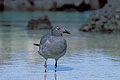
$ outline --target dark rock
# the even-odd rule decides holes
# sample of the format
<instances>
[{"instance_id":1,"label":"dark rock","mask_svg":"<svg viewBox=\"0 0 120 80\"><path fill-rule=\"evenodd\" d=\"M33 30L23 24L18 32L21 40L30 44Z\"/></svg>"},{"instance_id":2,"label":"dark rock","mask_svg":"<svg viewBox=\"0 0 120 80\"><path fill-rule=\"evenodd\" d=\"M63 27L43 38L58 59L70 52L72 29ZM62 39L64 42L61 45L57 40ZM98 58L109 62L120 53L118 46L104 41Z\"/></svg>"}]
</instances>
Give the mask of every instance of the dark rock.
<instances>
[{"instance_id":1,"label":"dark rock","mask_svg":"<svg viewBox=\"0 0 120 80\"><path fill-rule=\"evenodd\" d=\"M101 0L89 0L90 8L90 10L95 10L100 8L100 2L99 1Z\"/></svg>"},{"instance_id":2,"label":"dark rock","mask_svg":"<svg viewBox=\"0 0 120 80\"><path fill-rule=\"evenodd\" d=\"M100 6L101 8L105 7L103 6L109 2L106 0L99 0Z\"/></svg>"},{"instance_id":3,"label":"dark rock","mask_svg":"<svg viewBox=\"0 0 120 80\"><path fill-rule=\"evenodd\" d=\"M114 3L113 2L115 1L112 0L108 0L110 1L112 2L110 2L106 5L104 6L106 7L102 7L104 8L100 10L100 13L93 13L83 26L80 28L80 31L86 32L84 31L93 32L109 33L116 32L120 32L120 8L119 7L120 1L118 0Z\"/></svg>"},{"instance_id":4,"label":"dark rock","mask_svg":"<svg viewBox=\"0 0 120 80\"><path fill-rule=\"evenodd\" d=\"M57 2L53 2L53 6L48 10L51 11L56 11L58 4L57 6Z\"/></svg>"},{"instance_id":5,"label":"dark rock","mask_svg":"<svg viewBox=\"0 0 120 80\"><path fill-rule=\"evenodd\" d=\"M35 5L34 0L27 0L30 4L30 5L34 6Z\"/></svg>"},{"instance_id":6,"label":"dark rock","mask_svg":"<svg viewBox=\"0 0 120 80\"><path fill-rule=\"evenodd\" d=\"M95 10L103 7L107 2L107 0L87 0L90 2L88 3L84 0L77 6L74 4L65 4L60 7L58 6L57 2L54 2L53 5L49 10L50 11L77 11L82 12L90 10Z\"/></svg>"},{"instance_id":7,"label":"dark rock","mask_svg":"<svg viewBox=\"0 0 120 80\"><path fill-rule=\"evenodd\" d=\"M64 4L63 6L59 7L57 7L57 3L55 2L52 8L48 9L51 11L77 11L76 6L73 4Z\"/></svg>"},{"instance_id":8,"label":"dark rock","mask_svg":"<svg viewBox=\"0 0 120 80\"><path fill-rule=\"evenodd\" d=\"M27 29L29 30L42 29L51 29L52 27L50 20L49 21L48 16L45 16L41 17L37 19L33 19L29 21L28 22Z\"/></svg>"},{"instance_id":9,"label":"dark rock","mask_svg":"<svg viewBox=\"0 0 120 80\"><path fill-rule=\"evenodd\" d=\"M0 0L0 12L3 12L4 10L4 0Z\"/></svg>"},{"instance_id":10,"label":"dark rock","mask_svg":"<svg viewBox=\"0 0 120 80\"><path fill-rule=\"evenodd\" d=\"M106 4L108 0L62 0L64 1L56 0L0 0L0 1L4 1L4 4L0 4L0 9L3 10L5 6L5 10L9 10L24 11L36 11L40 10L38 11L44 11L42 10L47 11L77 11L81 12L90 10L94 10L102 8ZM14 4L9 4L12 3Z\"/></svg>"},{"instance_id":11,"label":"dark rock","mask_svg":"<svg viewBox=\"0 0 120 80\"><path fill-rule=\"evenodd\" d=\"M90 4L86 4L84 1L77 7L75 8L80 12L81 12L85 11L90 10Z\"/></svg>"}]
</instances>

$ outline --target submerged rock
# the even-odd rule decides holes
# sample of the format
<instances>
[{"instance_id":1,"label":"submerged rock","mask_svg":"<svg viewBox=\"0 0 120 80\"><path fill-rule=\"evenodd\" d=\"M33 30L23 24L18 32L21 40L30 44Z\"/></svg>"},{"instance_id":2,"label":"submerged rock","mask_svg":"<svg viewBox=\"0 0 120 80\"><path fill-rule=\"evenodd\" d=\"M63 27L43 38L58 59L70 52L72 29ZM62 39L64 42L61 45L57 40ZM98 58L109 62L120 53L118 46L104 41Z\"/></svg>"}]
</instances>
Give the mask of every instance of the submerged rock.
<instances>
[{"instance_id":1,"label":"submerged rock","mask_svg":"<svg viewBox=\"0 0 120 80\"><path fill-rule=\"evenodd\" d=\"M87 32L96 32L109 33L114 32L118 31L116 32L120 31L120 10L119 6L120 2L119 0L115 1L113 0L109 0L109 3L106 5L105 6L103 9L101 9L99 13L93 13L84 25L82 25L82 28L81 26L80 31Z\"/></svg>"},{"instance_id":2,"label":"submerged rock","mask_svg":"<svg viewBox=\"0 0 120 80\"><path fill-rule=\"evenodd\" d=\"M37 19L33 19L29 21L28 22L27 29L29 30L42 29L51 29L52 27L50 20L49 21L48 16L45 16L41 17Z\"/></svg>"}]
</instances>

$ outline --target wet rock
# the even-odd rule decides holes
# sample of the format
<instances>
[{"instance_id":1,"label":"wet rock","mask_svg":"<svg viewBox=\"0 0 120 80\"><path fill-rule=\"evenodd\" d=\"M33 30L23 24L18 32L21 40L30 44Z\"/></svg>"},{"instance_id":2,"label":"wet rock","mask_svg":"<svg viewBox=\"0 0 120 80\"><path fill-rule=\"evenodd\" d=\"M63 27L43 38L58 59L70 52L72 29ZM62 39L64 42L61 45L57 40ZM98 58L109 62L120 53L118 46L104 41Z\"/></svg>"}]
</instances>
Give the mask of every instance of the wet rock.
<instances>
[{"instance_id":1,"label":"wet rock","mask_svg":"<svg viewBox=\"0 0 120 80\"><path fill-rule=\"evenodd\" d=\"M26 0L31 4L29 5L34 6L35 5L34 0Z\"/></svg>"},{"instance_id":2,"label":"wet rock","mask_svg":"<svg viewBox=\"0 0 120 80\"><path fill-rule=\"evenodd\" d=\"M77 11L76 6L73 4L64 4L63 6L59 7L57 7L57 3L54 3L54 6L50 9L48 10L53 11Z\"/></svg>"},{"instance_id":3,"label":"wet rock","mask_svg":"<svg viewBox=\"0 0 120 80\"><path fill-rule=\"evenodd\" d=\"M85 1L83 1L80 5L75 8L80 12L82 12L90 10L91 6L90 8L90 4L85 3Z\"/></svg>"},{"instance_id":4,"label":"wet rock","mask_svg":"<svg viewBox=\"0 0 120 80\"><path fill-rule=\"evenodd\" d=\"M4 10L4 0L0 0L0 12L3 12Z\"/></svg>"},{"instance_id":5,"label":"wet rock","mask_svg":"<svg viewBox=\"0 0 120 80\"><path fill-rule=\"evenodd\" d=\"M50 20L49 21L48 16L45 16L41 17L37 19L33 19L29 21L28 22L27 29L29 30L42 29L51 29L52 27Z\"/></svg>"},{"instance_id":6,"label":"wet rock","mask_svg":"<svg viewBox=\"0 0 120 80\"><path fill-rule=\"evenodd\" d=\"M53 11L77 11L82 12L90 10L95 10L103 7L107 2L107 0L102 1L104 0L82 0L80 4L79 5L73 4L75 3L68 4L66 3L61 6L58 6L58 3L56 2L53 3L53 6L48 10Z\"/></svg>"},{"instance_id":7,"label":"wet rock","mask_svg":"<svg viewBox=\"0 0 120 80\"><path fill-rule=\"evenodd\" d=\"M108 0L99 0L100 6L100 8L103 8L105 4L106 5L108 2Z\"/></svg>"},{"instance_id":8,"label":"wet rock","mask_svg":"<svg viewBox=\"0 0 120 80\"><path fill-rule=\"evenodd\" d=\"M100 4L99 0L89 0L90 8L91 10L95 10L100 8ZM105 1L106 1L107 0L105 0Z\"/></svg>"},{"instance_id":9,"label":"wet rock","mask_svg":"<svg viewBox=\"0 0 120 80\"><path fill-rule=\"evenodd\" d=\"M59 0L4 0L5 10L9 10L24 11L77 11L81 12L89 10L94 10L102 8L107 2L107 0L61 0L63 1ZM0 1L4 1L2 0L0 0ZM1 6L0 8L2 8Z\"/></svg>"},{"instance_id":10,"label":"wet rock","mask_svg":"<svg viewBox=\"0 0 120 80\"><path fill-rule=\"evenodd\" d=\"M118 0L116 2L112 0L109 0L109 3L106 5L105 5L103 9L101 9L99 13L93 13L83 26L80 28L80 31L86 32L84 31L91 32L96 32L109 33L116 32L120 31L120 8L119 7L120 1ZM94 29L93 27L94 25ZM88 26L85 26L86 25Z\"/></svg>"}]
</instances>

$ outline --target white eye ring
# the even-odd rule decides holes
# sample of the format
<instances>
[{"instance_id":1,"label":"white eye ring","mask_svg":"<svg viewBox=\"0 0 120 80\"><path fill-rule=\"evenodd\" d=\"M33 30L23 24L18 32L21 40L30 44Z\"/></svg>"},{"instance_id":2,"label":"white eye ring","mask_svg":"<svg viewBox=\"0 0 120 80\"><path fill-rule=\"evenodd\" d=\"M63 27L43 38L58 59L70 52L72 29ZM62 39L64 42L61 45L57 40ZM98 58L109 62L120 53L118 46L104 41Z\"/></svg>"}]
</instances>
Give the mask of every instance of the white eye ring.
<instances>
[{"instance_id":1,"label":"white eye ring","mask_svg":"<svg viewBox=\"0 0 120 80\"><path fill-rule=\"evenodd\" d=\"M56 30L60 30L60 27L56 27Z\"/></svg>"}]
</instances>

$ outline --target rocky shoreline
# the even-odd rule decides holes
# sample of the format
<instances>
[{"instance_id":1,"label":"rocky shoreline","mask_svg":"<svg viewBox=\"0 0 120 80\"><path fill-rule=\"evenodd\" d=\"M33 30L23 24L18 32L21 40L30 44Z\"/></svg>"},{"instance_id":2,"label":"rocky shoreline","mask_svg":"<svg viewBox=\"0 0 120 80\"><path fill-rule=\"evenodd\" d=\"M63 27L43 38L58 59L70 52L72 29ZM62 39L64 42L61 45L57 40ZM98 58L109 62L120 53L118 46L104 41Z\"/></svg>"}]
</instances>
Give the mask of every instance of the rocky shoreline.
<instances>
[{"instance_id":1,"label":"rocky shoreline","mask_svg":"<svg viewBox=\"0 0 120 80\"><path fill-rule=\"evenodd\" d=\"M107 0L0 0L0 12L7 11L12 11L10 10L15 11L73 11L71 12L76 11L81 12L91 10L95 10L103 7L107 2Z\"/></svg>"},{"instance_id":2,"label":"rocky shoreline","mask_svg":"<svg viewBox=\"0 0 120 80\"><path fill-rule=\"evenodd\" d=\"M109 33L116 32L120 32L120 6L119 8L120 1L119 0L113 1L114 0L109 0L109 2L104 6L105 7L101 9L99 13L93 13L90 17L86 22L87 23L83 24L80 28L80 31L85 32L94 32Z\"/></svg>"}]
</instances>

